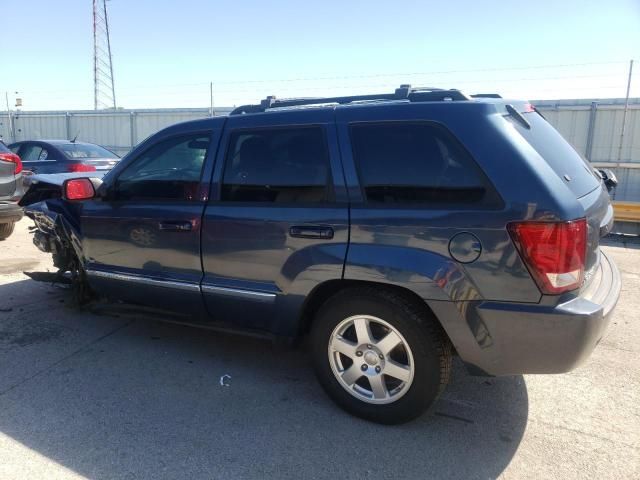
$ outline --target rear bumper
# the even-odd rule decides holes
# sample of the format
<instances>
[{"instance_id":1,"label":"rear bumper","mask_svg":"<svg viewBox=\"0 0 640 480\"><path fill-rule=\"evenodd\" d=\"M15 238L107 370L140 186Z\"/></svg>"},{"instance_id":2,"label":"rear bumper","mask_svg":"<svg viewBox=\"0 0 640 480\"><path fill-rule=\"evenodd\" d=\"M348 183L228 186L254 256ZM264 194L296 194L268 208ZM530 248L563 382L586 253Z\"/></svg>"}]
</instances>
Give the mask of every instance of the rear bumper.
<instances>
[{"instance_id":1,"label":"rear bumper","mask_svg":"<svg viewBox=\"0 0 640 480\"><path fill-rule=\"evenodd\" d=\"M23 217L24 213L22 207L18 206L17 202L0 202L0 223L4 223L17 222Z\"/></svg>"},{"instance_id":2,"label":"rear bumper","mask_svg":"<svg viewBox=\"0 0 640 480\"><path fill-rule=\"evenodd\" d=\"M601 261L588 286L577 295L552 305L511 303L481 302L460 309L464 317L458 319L467 324L460 328L445 327L464 362L468 365L470 371L477 374L500 375L535 373L563 373L571 370L587 359L602 337L618 299L621 287L620 277L617 266L602 252Z\"/></svg>"}]
</instances>

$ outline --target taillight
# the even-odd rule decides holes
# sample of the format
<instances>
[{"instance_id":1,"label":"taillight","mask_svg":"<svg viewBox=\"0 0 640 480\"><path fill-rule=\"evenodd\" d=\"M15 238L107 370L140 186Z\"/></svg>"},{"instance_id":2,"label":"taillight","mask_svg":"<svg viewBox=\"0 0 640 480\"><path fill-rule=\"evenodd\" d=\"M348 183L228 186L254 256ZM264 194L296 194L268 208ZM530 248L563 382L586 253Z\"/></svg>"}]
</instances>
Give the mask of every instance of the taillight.
<instances>
[{"instance_id":1,"label":"taillight","mask_svg":"<svg viewBox=\"0 0 640 480\"><path fill-rule=\"evenodd\" d=\"M16 174L20 173L23 169L22 163L20 158L17 154L11 153L0 153L0 160L10 162L15 164L14 173L15 174Z\"/></svg>"},{"instance_id":2,"label":"taillight","mask_svg":"<svg viewBox=\"0 0 640 480\"><path fill-rule=\"evenodd\" d=\"M68 170L70 172L87 172L96 171L96 168L93 166L80 163L73 163L69 165Z\"/></svg>"},{"instance_id":3,"label":"taillight","mask_svg":"<svg viewBox=\"0 0 640 480\"><path fill-rule=\"evenodd\" d=\"M584 277L587 237L587 223L585 218L566 222L529 222L513 223L508 226L509 231L523 259L541 291L547 294L558 294L578 288L581 284Z\"/></svg>"}]
</instances>

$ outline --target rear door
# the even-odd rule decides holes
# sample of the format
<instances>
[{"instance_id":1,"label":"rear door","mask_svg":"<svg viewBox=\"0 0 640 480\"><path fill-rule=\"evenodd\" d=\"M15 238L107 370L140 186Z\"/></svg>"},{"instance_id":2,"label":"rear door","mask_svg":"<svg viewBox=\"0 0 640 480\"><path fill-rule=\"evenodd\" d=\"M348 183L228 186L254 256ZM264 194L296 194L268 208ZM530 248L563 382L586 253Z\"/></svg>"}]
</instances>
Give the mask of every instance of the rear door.
<instances>
[{"instance_id":1,"label":"rear door","mask_svg":"<svg viewBox=\"0 0 640 480\"><path fill-rule=\"evenodd\" d=\"M348 240L348 206L339 156L332 109L233 116L228 119L215 167L212 194L204 215L202 245L204 276L202 289L208 311L218 320L229 321L245 327L270 330L275 333L290 334L296 329L297 315L306 295L321 282L342 278Z\"/></svg>"},{"instance_id":2,"label":"rear door","mask_svg":"<svg viewBox=\"0 0 640 480\"><path fill-rule=\"evenodd\" d=\"M103 293L132 302L176 310L182 312L197 313L203 310L200 289L202 274L200 255L201 220L209 184L203 178L218 141L218 130L179 131L159 135L136 153L112 176L105 179L105 197L84 203L81 221L86 268L93 286Z\"/></svg>"},{"instance_id":3,"label":"rear door","mask_svg":"<svg viewBox=\"0 0 640 480\"><path fill-rule=\"evenodd\" d=\"M23 163L23 167L26 175L33 174L42 174L59 173L57 162L53 149L47 147L46 145L39 142L25 142L21 144L18 154L21 158Z\"/></svg>"}]
</instances>

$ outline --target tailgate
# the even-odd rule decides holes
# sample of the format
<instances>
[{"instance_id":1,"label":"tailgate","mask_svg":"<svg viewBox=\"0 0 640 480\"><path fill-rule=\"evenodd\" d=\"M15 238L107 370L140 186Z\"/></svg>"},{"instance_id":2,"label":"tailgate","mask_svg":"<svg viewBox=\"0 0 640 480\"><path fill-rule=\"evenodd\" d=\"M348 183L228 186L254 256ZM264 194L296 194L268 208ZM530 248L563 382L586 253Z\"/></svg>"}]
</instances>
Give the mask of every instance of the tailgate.
<instances>
[{"instance_id":1,"label":"tailgate","mask_svg":"<svg viewBox=\"0 0 640 480\"><path fill-rule=\"evenodd\" d=\"M580 203L583 206L588 225L587 252L585 268L585 280L589 280L589 272L595 268L599 262L599 238L609 233L613 225L614 218L613 211L609 196L605 188L601 187L578 199Z\"/></svg>"},{"instance_id":2,"label":"tailgate","mask_svg":"<svg viewBox=\"0 0 640 480\"><path fill-rule=\"evenodd\" d=\"M609 232L613 224L613 210L611 206L609 196L601 181L589 164L562 136L556 129L552 126L538 113L534 111L521 112L522 117L528 124L528 128L520 122L512 122L518 131L549 165L556 174L571 191L583 207L588 225L587 254L585 268L588 278L589 272L595 268L599 261L599 238Z\"/></svg>"}]
</instances>

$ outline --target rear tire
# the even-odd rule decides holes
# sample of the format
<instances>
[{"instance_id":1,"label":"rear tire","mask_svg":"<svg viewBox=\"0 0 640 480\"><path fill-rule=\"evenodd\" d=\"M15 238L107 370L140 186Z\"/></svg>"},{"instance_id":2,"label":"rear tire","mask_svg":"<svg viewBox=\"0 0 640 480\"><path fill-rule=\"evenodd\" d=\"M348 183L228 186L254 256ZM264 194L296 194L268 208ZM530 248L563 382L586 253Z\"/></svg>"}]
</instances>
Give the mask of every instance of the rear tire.
<instances>
[{"instance_id":1,"label":"rear tire","mask_svg":"<svg viewBox=\"0 0 640 480\"><path fill-rule=\"evenodd\" d=\"M329 299L321 308L314 319L311 335L313 362L318 379L329 396L340 406L353 415L381 424L397 424L409 421L421 415L434 403L448 382L451 369L451 345L437 321L426 307L392 291L376 288L364 287L344 290Z\"/></svg>"},{"instance_id":2,"label":"rear tire","mask_svg":"<svg viewBox=\"0 0 640 480\"><path fill-rule=\"evenodd\" d=\"M11 223L6 223L0 224L0 240L4 240L8 238L13 232L14 230L15 222L9 222Z\"/></svg>"}]
</instances>

